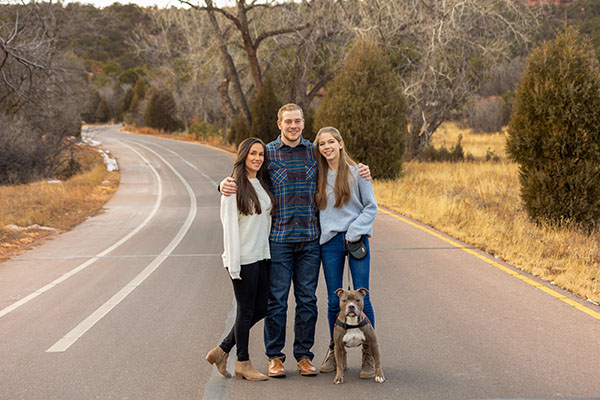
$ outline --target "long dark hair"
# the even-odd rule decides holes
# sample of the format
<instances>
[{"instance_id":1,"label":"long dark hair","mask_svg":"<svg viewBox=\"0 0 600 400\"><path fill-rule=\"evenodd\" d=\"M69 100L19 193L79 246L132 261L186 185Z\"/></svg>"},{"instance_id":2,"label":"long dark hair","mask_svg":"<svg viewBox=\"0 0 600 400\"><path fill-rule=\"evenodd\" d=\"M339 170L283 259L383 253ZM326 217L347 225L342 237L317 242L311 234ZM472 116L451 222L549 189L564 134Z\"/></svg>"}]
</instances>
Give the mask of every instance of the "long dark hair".
<instances>
[{"instance_id":1,"label":"long dark hair","mask_svg":"<svg viewBox=\"0 0 600 400\"><path fill-rule=\"evenodd\" d=\"M233 168L232 176L235 180L237 185L237 204L238 210L242 215L261 214L262 212L258 196L253 186L249 181L245 163L251 148L256 142L262 145L265 156L264 162L257 173L257 177L261 185L269 196L271 200L271 215L274 215L275 209L275 199L268 187L268 175L266 167L266 146L262 140L258 138L252 137L244 140L239 144L236 158Z\"/></svg>"},{"instance_id":2,"label":"long dark hair","mask_svg":"<svg viewBox=\"0 0 600 400\"><path fill-rule=\"evenodd\" d=\"M319 130L314 141L314 147L315 155L318 161L317 187L317 191L315 195L315 202L318 209L323 211L327 206L327 177L329 167L327 161L319 151L318 143L321 135L325 133L330 133L335 140L339 143L344 142L340 133L335 127L324 127ZM335 198L334 208L340 208L350 201L351 193L350 181L353 179L349 166L356 166L356 164L350 157L346 151L345 145L340 150L340 155L339 164L333 191Z\"/></svg>"}]
</instances>

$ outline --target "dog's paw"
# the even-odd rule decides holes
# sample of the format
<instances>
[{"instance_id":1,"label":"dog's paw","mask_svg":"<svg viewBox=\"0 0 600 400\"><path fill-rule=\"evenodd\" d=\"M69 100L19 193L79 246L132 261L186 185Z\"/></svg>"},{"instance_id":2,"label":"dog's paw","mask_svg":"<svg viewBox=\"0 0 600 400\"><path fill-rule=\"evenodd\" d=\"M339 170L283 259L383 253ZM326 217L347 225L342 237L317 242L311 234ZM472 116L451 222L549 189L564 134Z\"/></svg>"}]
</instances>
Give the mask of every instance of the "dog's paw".
<instances>
[{"instance_id":1,"label":"dog's paw","mask_svg":"<svg viewBox=\"0 0 600 400\"><path fill-rule=\"evenodd\" d=\"M382 372L381 374L376 376L375 379L376 382L379 383L383 383L385 380L385 378Z\"/></svg>"},{"instance_id":2,"label":"dog's paw","mask_svg":"<svg viewBox=\"0 0 600 400\"><path fill-rule=\"evenodd\" d=\"M338 384L340 384L344 383L344 379L343 376L337 376L337 374L333 381L333 383Z\"/></svg>"}]
</instances>

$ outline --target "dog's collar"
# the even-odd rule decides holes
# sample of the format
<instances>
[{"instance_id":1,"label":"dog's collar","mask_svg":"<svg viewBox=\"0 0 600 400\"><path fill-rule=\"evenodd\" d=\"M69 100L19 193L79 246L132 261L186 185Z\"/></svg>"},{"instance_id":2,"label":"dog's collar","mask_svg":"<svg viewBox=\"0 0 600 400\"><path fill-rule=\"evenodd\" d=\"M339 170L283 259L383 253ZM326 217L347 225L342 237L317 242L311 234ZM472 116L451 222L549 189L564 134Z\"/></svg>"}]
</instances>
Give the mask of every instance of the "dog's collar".
<instances>
[{"instance_id":1,"label":"dog's collar","mask_svg":"<svg viewBox=\"0 0 600 400\"><path fill-rule=\"evenodd\" d=\"M336 326L340 326L342 328L346 330L350 329L359 328L364 326L369 323L370 323L370 321L366 315L364 313L363 318L359 324L355 325L350 325L343 322L338 317L335 323Z\"/></svg>"}]
</instances>

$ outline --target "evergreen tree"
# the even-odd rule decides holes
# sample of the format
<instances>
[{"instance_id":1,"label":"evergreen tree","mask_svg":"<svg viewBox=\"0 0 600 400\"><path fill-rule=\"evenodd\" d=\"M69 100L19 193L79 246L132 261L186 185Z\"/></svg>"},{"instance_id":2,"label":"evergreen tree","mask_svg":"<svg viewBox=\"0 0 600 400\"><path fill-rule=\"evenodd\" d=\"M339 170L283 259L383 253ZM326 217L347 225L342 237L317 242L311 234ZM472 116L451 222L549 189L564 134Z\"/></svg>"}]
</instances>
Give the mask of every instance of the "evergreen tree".
<instances>
[{"instance_id":1,"label":"evergreen tree","mask_svg":"<svg viewBox=\"0 0 600 400\"><path fill-rule=\"evenodd\" d=\"M559 223L565 221L575 222L588 230L596 226L600 217L600 112L600 76L594 64L596 59L592 47L573 30L569 30L552 41L533 51L528 58L522 81L517 89L509 129L507 148L510 155L520 166L521 195L529 215L536 221L547 220Z\"/></svg>"},{"instance_id":2,"label":"evergreen tree","mask_svg":"<svg viewBox=\"0 0 600 400\"><path fill-rule=\"evenodd\" d=\"M243 114L239 114L232 122L232 124L228 132L227 137L228 142L233 144L237 147L238 144L246 138L250 137L250 129L247 124L246 119Z\"/></svg>"},{"instance_id":3,"label":"evergreen tree","mask_svg":"<svg viewBox=\"0 0 600 400\"><path fill-rule=\"evenodd\" d=\"M139 77L137 73L134 69L127 69L118 76L118 81L122 84L124 84L135 85L136 83L139 79Z\"/></svg>"},{"instance_id":4,"label":"evergreen tree","mask_svg":"<svg viewBox=\"0 0 600 400\"><path fill-rule=\"evenodd\" d=\"M144 116L145 122L147 126L169 132L175 131L182 128L182 123L176 118L176 103L170 91L164 89L162 90L154 90L149 100Z\"/></svg>"},{"instance_id":5,"label":"evergreen tree","mask_svg":"<svg viewBox=\"0 0 600 400\"><path fill-rule=\"evenodd\" d=\"M315 131L325 126L332 126L338 129L343 136L347 151L357 161L369 165L373 178L393 179L400 173L407 129L406 102L387 57L374 41L367 39L357 39L346 58L342 68L329 86L315 117Z\"/></svg>"},{"instance_id":6,"label":"evergreen tree","mask_svg":"<svg viewBox=\"0 0 600 400\"><path fill-rule=\"evenodd\" d=\"M105 98L102 97L100 100L95 113L95 121L99 123L104 123L109 121L111 117L110 109L107 102Z\"/></svg>"},{"instance_id":7,"label":"evergreen tree","mask_svg":"<svg viewBox=\"0 0 600 400\"><path fill-rule=\"evenodd\" d=\"M141 101L145 98L146 90L146 84L143 78L139 78L136 83L133 89L134 95L132 100L130 104L129 111L136 112L140 101Z\"/></svg>"},{"instance_id":8,"label":"evergreen tree","mask_svg":"<svg viewBox=\"0 0 600 400\"><path fill-rule=\"evenodd\" d=\"M117 114L117 119L118 121L122 121L125 114L129 109L134 96L134 92L132 88L128 88L123 95L119 103L119 108Z\"/></svg>"},{"instance_id":9,"label":"evergreen tree","mask_svg":"<svg viewBox=\"0 0 600 400\"><path fill-rule=\"evenodd\" d=\"M90 123L96 123L96 112L101 100L101 96L95 88L93 88L88 92L86 101L83 109L81 113L81 117L85 122Z\"/></svg>"},{"instance_id":10,"label":"evergreen tree","mask_svg":"<svg viewBox=\"0 0 600 400\"><path fill-rule=\"evenodd\" d=\"M273 83L270 77L266 77L263 82L263 86L258 92L256 96L250 103L250 108L252 119L252 124L250 130L250 136L261 138L266 143L276 139L280 132L277 125L277 115L280 105L274 90Z\"/></svg>"}]
</instances>

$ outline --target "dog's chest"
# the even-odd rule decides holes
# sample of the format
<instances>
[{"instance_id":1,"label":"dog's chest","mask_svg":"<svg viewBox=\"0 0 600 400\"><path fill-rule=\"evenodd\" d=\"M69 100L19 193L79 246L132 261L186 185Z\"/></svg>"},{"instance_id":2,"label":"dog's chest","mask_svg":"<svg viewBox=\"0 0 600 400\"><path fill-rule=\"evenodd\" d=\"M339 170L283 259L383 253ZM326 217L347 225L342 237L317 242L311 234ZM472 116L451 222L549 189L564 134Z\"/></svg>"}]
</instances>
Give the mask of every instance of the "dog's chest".
<instances>
[{"instance_id":1,"label":"dog's chest","mask_svg":"<svg viewBox=\"0 0 600 400\"><path fill-rule=\"evenodd\" d=\"M356 347L360 345L364 342L365 338L364 333L358 328L351 328L346 331L343 338L344 345L347 347Z\"/></svg>"}]
</instances>

